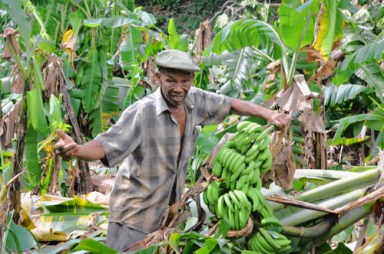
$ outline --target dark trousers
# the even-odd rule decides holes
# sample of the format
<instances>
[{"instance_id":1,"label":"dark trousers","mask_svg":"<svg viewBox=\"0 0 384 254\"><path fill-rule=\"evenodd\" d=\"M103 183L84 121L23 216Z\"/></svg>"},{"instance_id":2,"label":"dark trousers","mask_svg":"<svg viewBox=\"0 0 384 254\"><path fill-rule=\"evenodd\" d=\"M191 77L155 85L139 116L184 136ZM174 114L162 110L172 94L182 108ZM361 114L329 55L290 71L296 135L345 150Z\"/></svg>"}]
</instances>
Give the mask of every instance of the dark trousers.
<instances>
[{"instance_id":1,"label":"dark trousers","mask_svg":"<svg viewBox=\"0 0 384 254\"><path fill-rule=\"evenodd\" d=\"M143 232L137 230L126 226L122 224L114 222L109 222L108 226L107 235L107 245L112 248L119 251L122 251L126 249L133 244L144 239L145 238L147 234Z\"/></svg>"}]
</instances>

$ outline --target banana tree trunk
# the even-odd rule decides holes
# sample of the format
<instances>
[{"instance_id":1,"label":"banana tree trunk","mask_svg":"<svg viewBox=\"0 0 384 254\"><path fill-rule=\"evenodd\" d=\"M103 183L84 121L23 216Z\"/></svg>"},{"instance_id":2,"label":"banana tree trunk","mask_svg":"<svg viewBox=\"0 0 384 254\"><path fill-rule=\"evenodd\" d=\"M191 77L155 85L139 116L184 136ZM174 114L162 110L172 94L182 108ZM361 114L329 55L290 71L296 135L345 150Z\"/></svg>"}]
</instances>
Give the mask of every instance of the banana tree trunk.
<instances>
[{"instance_id":1,"label":"banana tree trunk","mask_svg":"<svg viewBox=\"0 0 384 254\"><path fill-rule=\"evenodd\" d=\"M89 166L86 161L79 160L78 164L79 168L79 176L75 180L75 187L77 192L81 193L85 193L93 191L93 186ZM73 128L72 129L74 136L75 142L79 144L83 144L84 142L80 133L79 125L75 115L74 110L71 99L67 89L67 85L63 85L62 90L63 98L65 103L65 107L69 117L69 119ZM65 79L64 72L62 74Z\"/></svg>"},{"instance_id":2,"label":"banana tree trunk","mask_svg":"<svg viewBox=\"0 0 384 254\"><path fill-rule=\"evenodd\" d=\"M23 160L25 143L26 123L26 119L27 111L26 106L25 95L21 102L20 101L22 107L21 111L19 124L17 129L16 140L17 140L12 169L13 173L13 176L19 175L23 170ZM19 176L17 179L15 179L9 190L9 198L10 202L9 206L9 210L14 210L13 217L14 223L18 224L20 218L21 204L21 181Z\"/></svg>"}]
</instances>

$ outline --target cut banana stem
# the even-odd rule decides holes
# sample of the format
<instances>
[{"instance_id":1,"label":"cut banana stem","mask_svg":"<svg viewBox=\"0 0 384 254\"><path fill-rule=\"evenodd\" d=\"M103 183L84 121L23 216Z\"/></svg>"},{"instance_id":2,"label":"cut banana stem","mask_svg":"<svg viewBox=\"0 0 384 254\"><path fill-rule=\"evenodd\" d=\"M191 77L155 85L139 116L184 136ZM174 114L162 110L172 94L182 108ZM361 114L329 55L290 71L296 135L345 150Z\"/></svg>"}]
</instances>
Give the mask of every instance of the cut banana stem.
<instances>
[{"instance_id":1,"label":"cut banana stem","mask_svg":"<svg viewBox=\"0 0 384 254\"><path fill-rule=\"evenodd\" d=\"M318 187L291 198L297 200L304 201L312 203L321 200L343 193L345 193L358 188L364 188L376 183L379 179L381 172L379 168L375 168L362 173L359 173L350 177L341 179ZM271 206L274 211L277 211L284 208L284 204L277 203L273 202L268 202Z\"/></svg>"},{"instance_id":2,"label":"cut banana stem","mask_svg":"<svg viewBox=\"0 0 384 254\"><path fill-rule=\"evenodd\" d=\"M292 211L294 212L289 211L289 215L283 218L285 209L274 213L275 216L280 219L280 221L283 225L294 226L305 223L314 219L322 217L328 213L313 210L305 209L301 209L298 211ZM364 187L363 189L359 189L336 197L331 198L317 204L322 207L330 209L334 209L342 206L359 199L362 195L363 196L366 191Z\"/></svg>"}]
</instances>

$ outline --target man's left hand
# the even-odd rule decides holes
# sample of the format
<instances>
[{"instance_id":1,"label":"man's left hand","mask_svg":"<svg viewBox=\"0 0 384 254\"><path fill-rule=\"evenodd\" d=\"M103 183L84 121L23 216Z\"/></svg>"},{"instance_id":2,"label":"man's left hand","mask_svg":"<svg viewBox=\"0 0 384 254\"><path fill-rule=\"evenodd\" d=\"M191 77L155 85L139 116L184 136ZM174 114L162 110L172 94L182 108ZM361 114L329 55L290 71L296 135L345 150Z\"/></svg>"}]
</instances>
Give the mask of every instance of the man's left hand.
<instances>
[{"instance_id":1,"label":"man's left hand","mask_svg":"<svg viewBox=\"0 0 384 254\"><path fill-rule=\"evenodd\" d=\"M283 129L289 126L291 122L291 118L289 115L282 113L276 112L278 111L273 111L272 116L271 114L270 120L269 122L277 127L277 128L282 129Z\"/></svg>"}]
</instances>

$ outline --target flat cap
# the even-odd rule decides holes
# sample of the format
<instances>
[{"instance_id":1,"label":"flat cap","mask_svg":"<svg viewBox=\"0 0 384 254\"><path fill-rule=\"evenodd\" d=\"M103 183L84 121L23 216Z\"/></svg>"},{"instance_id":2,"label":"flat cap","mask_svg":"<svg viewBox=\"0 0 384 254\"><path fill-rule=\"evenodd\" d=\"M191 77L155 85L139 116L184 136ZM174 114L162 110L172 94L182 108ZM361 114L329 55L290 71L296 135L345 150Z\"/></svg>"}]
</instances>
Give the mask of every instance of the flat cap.
<instances>
[{"instance_id":1,"label":"flat cap","mask_svg":"<svg viewBox=\"0 0 384 254\"><path fill-rule=\"evenodd\" d=\"M155 62L158 67L168 68L175 69L192 72L200 71L199 67L195 61L188 53L184 52L185 51L170 49L172 50L166 50L162 51L158 54L156 59Z\"/></svg>"}]
</instances>

